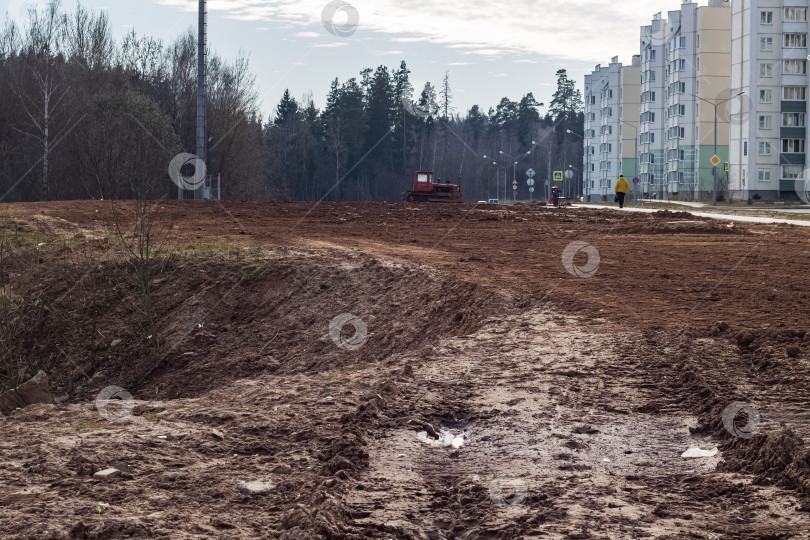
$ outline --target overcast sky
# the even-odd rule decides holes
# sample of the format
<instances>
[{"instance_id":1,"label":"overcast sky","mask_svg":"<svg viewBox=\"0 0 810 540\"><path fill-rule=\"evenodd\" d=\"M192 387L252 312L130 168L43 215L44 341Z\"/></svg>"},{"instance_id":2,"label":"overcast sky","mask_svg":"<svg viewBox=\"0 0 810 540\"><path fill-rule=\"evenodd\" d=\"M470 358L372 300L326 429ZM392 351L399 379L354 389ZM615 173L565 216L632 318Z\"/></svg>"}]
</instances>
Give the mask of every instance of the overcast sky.
<instances>
[{"instance_id":1,"label":"overcast sky","mask_svg":"<svg viewBox=\"0 0 810 540\"><path fill-rule=\"evenodd\" d=\"M412 70L411 79L418 93L427 80L438 85L449 70L456 111L464 112L475 103L487 109L497 104L504 95L514 100L531 91L538 100L548 104L554 89L556 70L565 67L581 89L584 76L598 63L607 63L613 55L627 63L637 53L639 26L648 22L656 12L679 8L680 0L553 0L539 1L517 0L347 0L359 20L355 33L345 36L331 34L322 22L328 0L209 0L209 45L225 58L234 58L240 50L250 55L252 68L257 77L264 112L270 114L286 87L297 97L311 91L318 106L323 106L330 81L336 77L343 81L358 74L364 67L397 66L404 59ZM167 40L196 25L197 0L83 0L83 4L96 10L107 9L117 36L133 28L139 33L148 34ZM32 0L0 0L0 10L20 19ZM335 33L353 29L354 15L350 7L334 13ZM72 10L76 0L63 0L63 6Z\"/></svg>"}]
</instances>

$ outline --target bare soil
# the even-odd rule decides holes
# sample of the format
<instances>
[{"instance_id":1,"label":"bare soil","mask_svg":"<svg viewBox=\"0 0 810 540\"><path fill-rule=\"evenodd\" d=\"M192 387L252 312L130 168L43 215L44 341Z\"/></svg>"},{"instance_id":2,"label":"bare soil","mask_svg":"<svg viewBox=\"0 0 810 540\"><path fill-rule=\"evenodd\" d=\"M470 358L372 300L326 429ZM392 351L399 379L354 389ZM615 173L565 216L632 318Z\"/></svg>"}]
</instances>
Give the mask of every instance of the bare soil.
<instances>
[{"instance_id":1,"label":"bare soil","mask_svg":"<svg viewBox=\"0 0 810 540\"><path fill-rule=\"evenodd\" d=\"M150 273L151 325L145 313L144 295L121 241L132 243L135 218L129 203L67 202L0 206L0 282L4 297L0 334L8 339L0 366L4 387L16 385L43 368L60 403L28 406L0 419L0 538L415 538L725 539L810 538L810 438L809 231L800 227L721 223L682 213L631 214L602 210L456 205L158 203L150 215L165 251ZM573 242L585 242L598 254L598 269L588 278L586 253L573 257L580 276L566 270L564 251ZM759 416L750 437L738 435L751 416L728 417L728 406L743 401ZM361 334L329 327L343 313L362 321ZM100 391L119 386L132 401L96 402ZM429 437L461 436L459 448L420 441L420 431ZM246 494L236 486L256 480L272 486L265 495ZM713 458L681 459L688 447L720 450ZM92 474L113 466L124 472L117 480L96 481Z\"/></svg>"}]
</instances>

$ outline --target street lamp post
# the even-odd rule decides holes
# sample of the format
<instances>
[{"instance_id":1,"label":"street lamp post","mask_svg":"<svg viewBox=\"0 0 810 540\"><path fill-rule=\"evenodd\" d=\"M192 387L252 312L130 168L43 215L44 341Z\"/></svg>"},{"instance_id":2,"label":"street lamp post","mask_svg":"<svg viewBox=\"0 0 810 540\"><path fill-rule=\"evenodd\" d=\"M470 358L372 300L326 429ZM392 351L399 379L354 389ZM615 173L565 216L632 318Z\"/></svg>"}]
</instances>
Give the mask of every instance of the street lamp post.
<instances>
[{"instance_id":1,"label":"street lamp post","mask_svg":"<svg viewBox=\"0 0 810 540\"><path fill-rule=\"evenodd\" d=\"M514 157L507 154L501 150L499 153L503 156L509 158L513 160L513 184L517 183L516 182L516 167L518 163L518 159L524 159L531 156L532 152L531 149L524 154L522 154L518 157ZM507 170L508 166L504 163L504 197L506 197L507 189ZM533 148L537 145L537 141L531 140L532 148ZM516 194L514 198L516 199Z\"/></svg>"},{"instance_id":2,"label":"street lamp post","mask_svg":"<svg viewBox=\"0 0 810 540\"><path fill-rule=\"evenodd\" d=\"M577 136L584 141L584 150L586 157L586 167L587 177L584 173L581 175L583 179L583 198L585 202L590 202L590 146L586 143L588 142L586 138L576 133L569 129L570 130L566 130L568 134Z\"/></svg>"},{"instance_id":3,"label":"street lamp post","mask_svg":"<svg viewBox=\"0 0 810 540\"><path fill-rule=\"evenodd\" d=\"M638 177L638 127L628 122L622 120L621 122L626 125L634 129L635 133L634 142L634 179ZM638 195L636 191L634 198L637 204Z\"/></svg>"},{"instance_id":4,"label":"street lamp post","mask_svg":"<svg viewBox=\"0 0 810 540\"><path fill-rule=\"evenodd\" d=\"M717 155L717 127L718 107L723 104L732 100L746 93L744 90L727 99L720 101L716 103L705 99L690 93L689 95L707 103L708 103L714 107L714 155ZM713 206L717 206L717 166L713 164ZM700 141L695 141L697 147L699 142Z\"/></svg>"},{"instance_id":5,"label":"street lamp post","mask_svg":"<svg viewBox=\"0 0 810 540\"><path fill-rule=\"evenodd\" d=\"M496 189L496 197L500 202L499 193L499 186L500 182L499 173L497 167L497 163L494 161L492 161L492 165L496 166L496 183L495 181ZM487 155L483 155L482 157L487 160L490 159Z\"/></svg>"},{"instance_id":6,"label":"street lamp post","mask_svg":"<svg viewBox=\"0 0 810 540\"><path fill-rule=\"evenodd\" d=\"M503 156L512 159L514 163L513 166L513 184L516 183L516 165L519 163L515 160L518 158L513 157L501 150L499 153ZM507 187L506 169L504 173L504 184L505 188L504 191L504 197L506 197ZM504 168L508 167L504 163ZM531 154L529 152L527 155ZM516 199L516 195L514 198Z\"/></svg>"}]
</instances>

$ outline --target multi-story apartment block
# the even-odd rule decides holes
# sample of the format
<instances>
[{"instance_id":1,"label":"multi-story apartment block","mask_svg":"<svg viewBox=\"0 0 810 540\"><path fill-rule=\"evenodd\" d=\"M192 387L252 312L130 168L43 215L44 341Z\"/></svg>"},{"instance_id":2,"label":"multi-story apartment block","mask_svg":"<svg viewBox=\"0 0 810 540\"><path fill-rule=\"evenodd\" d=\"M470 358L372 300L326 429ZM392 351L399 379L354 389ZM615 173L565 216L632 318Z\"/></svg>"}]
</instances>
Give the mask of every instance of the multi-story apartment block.
<instances>
[{"instance_id":1,"label":"multi-story apartment block","mask_svg":"<svg viewBox=\"0 0 810 540\"><path fill-rule=\"evenodd\" d=\"M665 183L659 188L671 195L678 195L684 198L709 198L714 186L712 158L715 152L714 139L716 134L718 143L717 154L724 164L728 159L728 131L730 84L731 7L729 0L709 0L708 7L689 2L684 3L679 11L669 12L667 24L670 29L667 33L666 156ZM719 106L716 132L714 127L715 104ZM720 167L719 174L724 174L724 167Z\"/></svg>"},{"instance_id":2,"label":"multi-story apartment block","mask_svg":"<svg viewBox=\"0 0 810 540\"><path fill-rule=\"evenodd\" d=\"M665 198L675 195L685 198L706 197L713 185L711 158L714 153L714 108L711 104L727 99L729 95L731 20L730 2L726 0L709 0L707 7L688 1L677 11L670 11L665 20L660 13L656 14L650 24L641 28L640 37L641 68L640 109L640 185L643 193ZM728 159L728 116L724 108L718 118L718 154L724 162Z\"/></svg>"},{"instance_id":3,"label":"multi-story apartment block","mask_svg":"<svg viewBox=\"0 0 810 540\"><path fill-rule=\"evenodd\" d=\"M654 192L662 196L655 188L663 188L665 180L666 89L667 44L670 29L660 13L655 15L650 25L641 28L640 45L640 99L639 136L640 168L639 175L641 193L649 195Z\"/></svg>"},{"instance_id":4,"label":"multi-story apartment block","mask_svg":"<svg viewBox=\"0 0 810 540\"><path fill-rule=\"evenodd\" d=\"M807 160L807 68L808 0L735 0L732 8L731 65L731 95L744 92L738 113L731 118L729 187L731 197L746 199L757 194L765 200L796 199L796 180L804 177Z\"/></svg>"},{"instance_id":5,"label":"multi-story apartment block","mask_svg":"<svg viewBox=\"0 0 810 540\"><path fill-rule=\"evenodd\" d=\"M639 101L639 72L640 60L638 56L634 56L631 66L623 66L615 56L608 66L597 65L592 74L585 76L585 139L583 164L584 168L584 196L587 201L606 200L608 196L612 195L615 183L620 174L633 175L635 170L636 113Z\"/></svg>"}]
</instances>

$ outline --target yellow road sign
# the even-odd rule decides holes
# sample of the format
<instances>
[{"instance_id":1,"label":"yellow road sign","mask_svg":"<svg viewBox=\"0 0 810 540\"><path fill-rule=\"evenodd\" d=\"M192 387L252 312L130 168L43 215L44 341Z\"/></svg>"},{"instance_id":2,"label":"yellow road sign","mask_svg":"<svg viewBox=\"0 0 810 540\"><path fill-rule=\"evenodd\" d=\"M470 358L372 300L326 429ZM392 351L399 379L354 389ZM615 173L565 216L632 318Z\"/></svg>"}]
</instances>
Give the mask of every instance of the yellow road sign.
<instances>
[{"instance_id":1,"label":"yellow road sign","mask_svg":"<svg viewBox=\"0 0 810 540\"><path fill-rule=\"evenodd\" d=\"M721 161L721 159L716 155L714 155L710 160L713 166L718 166Z\"/></svg>"}]
</instances>

